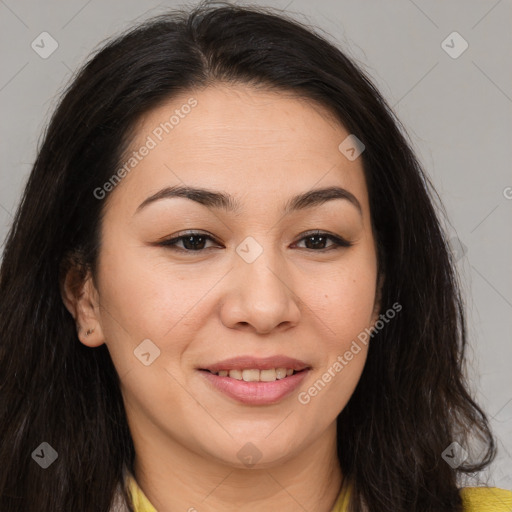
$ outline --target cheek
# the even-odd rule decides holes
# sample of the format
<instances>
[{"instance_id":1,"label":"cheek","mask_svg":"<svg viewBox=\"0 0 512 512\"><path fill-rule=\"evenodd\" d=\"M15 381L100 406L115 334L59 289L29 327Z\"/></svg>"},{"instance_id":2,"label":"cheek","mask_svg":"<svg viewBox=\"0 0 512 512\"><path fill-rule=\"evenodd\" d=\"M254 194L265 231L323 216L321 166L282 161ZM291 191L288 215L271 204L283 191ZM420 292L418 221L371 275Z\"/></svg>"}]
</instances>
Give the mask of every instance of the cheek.
<instances>
[{"instance_id":1,"label":"cheek","mask_svg":"<svg viewBox=\"0 0 512 512\"><path fill-rule=\"evenodd\" d=\"M104 256L100 277L102 302L113 318L104 318L108 324L113 319L118 327L136 337L161 339L191 310L208 288L208 283L213 282L213 277L192 278L175 271L169 272L170 267L142 255L143 249L137 248Z\"/></svg>"},{"instance_id":2,"label":"cheek","mask_svg":"<svg viewBox=\"0 0 512 512\"><path fill-rule=\"evenodd\" d=\"M349 401L358 383L365 364L368 350L367 345L358 341L348 340L339 340L330 347L327 360L306 386L302 388L297 398L299 403L308 412L308 416L319 419L315 423L316 427L320 429L333 422Z\"/></svg>"},{"instance_id":3,"label":"cheek","mask_svg":"<svg viewBox=\"0 0 512 512\"><path fill-rule=\"evenodd\" d=\"M351 339L371 324L375 301L376 283L376 271L371 265L364 266L359 264L341 266L337 271L331 272L321 277L316 276L313 283L309 282L305 289L305 301L310 305L311 309L328 328L328 332L338 343L343 340Z\"/></svg>"},{"instance_id":4,"label":"cheek","mask_svg":"<svg viewBox=\"0 0 512 512\"><path fill-rule=\"evenodd\" d=\"M322 380L326 381L330 379L327 385L331 387L330 394L330 400L335 404L334 408L339 414L348 402L354 391L362 373L366 360L368 350L368 346L358 341L353 342L351 341L339 350L329 365L328 369L322 376Z\"/></svg>"},{"instance_id":5,"label":"cheek","mask_svg":"<svg viewBox=\"0 0 512 512\"><path fill-rule=\"evenodd\" d=\"M158 366L169 368L179 365L182 358L195 334L204 325L204 320L211 312L213 296L210 292L225 272L217 272L206 266L201 272L185 266L181 268L171 265L161 257L155 258L149 250L138 247L132 251L128 250L106 253L103 258L99 276L102 311L102 328L110 354L119 373L124 374L135 368L139 369L140 363L134 356L134 350L146 339L151 340L160 351Z\"/></svg>"}]
</instances>

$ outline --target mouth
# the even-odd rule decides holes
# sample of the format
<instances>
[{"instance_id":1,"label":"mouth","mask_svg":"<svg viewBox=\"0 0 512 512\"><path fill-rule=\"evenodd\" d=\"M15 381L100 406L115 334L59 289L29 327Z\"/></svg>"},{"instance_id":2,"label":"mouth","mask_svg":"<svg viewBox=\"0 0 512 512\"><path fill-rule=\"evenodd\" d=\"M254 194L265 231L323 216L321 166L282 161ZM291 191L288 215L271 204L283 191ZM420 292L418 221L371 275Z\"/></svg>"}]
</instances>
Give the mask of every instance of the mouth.
<instances>
[{"instance_id":1,"label":"mouth","mask_svg":"<svg viewBox=\"0 0 512 512\"><path fill-rule=\"evenodd\" d=\"M300 370L296 370L292 368L288 368L280 367L282 368L256 369L252 368L242 369L227 369L215 371L212 371L208 369L200 369L200 371L208 372L219 377L225 377L239 381L250 382L276 382L274 381L285 379L299 373L306 371L308 368Z\"/></svg>"},{"instance_id":2,"label":"mouth","mask_svg":"<svg viewBox=\"0 0 512 512\"><path fill-rule=\"evenodd\" d=\"M207 389L212 390L238 403L247 406L269 406L282 401L294 393L304 381L312 368L308 367L301 369L278 367L258 369L254 368L214 369L199 369L198 374L203 376Z\"/></svg>"},{"instance_id":3,"label":"mouth","mask_svg":"<svg viewBox=\"0 0 512 512\"><path fill-rule=\"evenodd\" d=\"M307 376L312 368L303 361L283 355L277 355L266 357L255 357L251 355L243 355L196 368L199 374L203 376L208 388L216 391L229 398L245 405L269 405L277 403L293 393L301 384Z\"/></svg>"}]
</instances>

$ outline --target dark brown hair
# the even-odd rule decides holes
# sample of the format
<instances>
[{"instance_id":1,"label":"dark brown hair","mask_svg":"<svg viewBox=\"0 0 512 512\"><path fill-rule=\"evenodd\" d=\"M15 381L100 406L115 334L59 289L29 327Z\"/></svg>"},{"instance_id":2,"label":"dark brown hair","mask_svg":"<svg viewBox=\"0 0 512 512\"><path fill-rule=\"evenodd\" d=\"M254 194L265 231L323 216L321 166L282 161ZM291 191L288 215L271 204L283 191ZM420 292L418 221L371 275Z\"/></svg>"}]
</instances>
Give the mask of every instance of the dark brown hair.
<instances>
[{"instance_id":1,"label":"dark brown hair","mask_svg":"<svg viewBox=\"0 0 512 512\"><path fill-rule=\"evenodd\" d=\"M413 153L398 120L364 72L322 36L305 25L271 9L215 3L201 4L189 11L174 11L147 21L106 44L78 73L62 98L47 129L6 242L0 276L0 511L108 511L125 466L133 471L134 450L116 372L106 346L90 349L78 341L74 320L64 306L59 285L70 264L94 274L99 250L99 234L106 201L99 201L92 192L113 176L140 116L177 94L218 82L249 84L287 93L292 92L323 105L366 146L362 157L378 251L379 273L385 276L381 306L383 312L397 302L403 307L399 315L373 337L365 367L355 392L338 418L338 457L343 475L354 482L351 511L408 512L460 511L458 476L483 469L495 457L495 446L486 415L471 397L464 375L466 336L465 317L453 261L435 209L436 193ZM455 440L467 448L474 437L484 443L483 455L454 469L442 459L442 451ZM33 461L30 453L45 440L58 452L58 460L44 471Z\"/></svg>"}]
</instances>

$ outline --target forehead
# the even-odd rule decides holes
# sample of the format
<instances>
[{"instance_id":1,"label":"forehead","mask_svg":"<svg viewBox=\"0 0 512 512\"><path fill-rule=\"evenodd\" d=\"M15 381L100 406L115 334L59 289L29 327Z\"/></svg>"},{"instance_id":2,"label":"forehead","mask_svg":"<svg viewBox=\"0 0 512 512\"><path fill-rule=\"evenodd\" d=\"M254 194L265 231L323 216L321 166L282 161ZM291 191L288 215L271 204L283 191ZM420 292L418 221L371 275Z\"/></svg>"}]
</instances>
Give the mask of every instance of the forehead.
<instances>
[{"instance_id":1,"label":"forehead","mask_svg":"<svg viewBox=\"0 0 512 512\"><path fill-rule=\"evenodd\" d=\"M316 187L336 185L345 187L358 197L363 207L367 207L366 189L361 158L351 162L337 149L349 133L330 111L319 104L291 93L260 89L241 85L218 85L182 93L149 112L139 120L132 143L121 164L131 161L134 165L123 181L121 188L139 202L162 187L181 184L214 188L251 199L274 190L276 199Z\"/></svg>"},{"instance_id":2,"label":"forehead","mask_svg":"<svg viewBox=\"0 0 512 512\"><path fill-rule=\"evenodd\" d=\"M300 153L307 152L319 153L332 148L332 144L347 132L328 110L320 105L290 92L265 90L243 85L219 85L181 94L149 112L139 123L137 133L138 142L142 142L145 135L152 133L164 145L173 142L176 148L182 142L186 142L188 149L192 146L199 152L218 148L225 152L247 154L256 151L261 155L267 153L274 157L279 154L301 149ZM198 139L196 144L191 140L191 136ZM194 107L187 106L194 101Z\"/></svg>"}]
</instances>

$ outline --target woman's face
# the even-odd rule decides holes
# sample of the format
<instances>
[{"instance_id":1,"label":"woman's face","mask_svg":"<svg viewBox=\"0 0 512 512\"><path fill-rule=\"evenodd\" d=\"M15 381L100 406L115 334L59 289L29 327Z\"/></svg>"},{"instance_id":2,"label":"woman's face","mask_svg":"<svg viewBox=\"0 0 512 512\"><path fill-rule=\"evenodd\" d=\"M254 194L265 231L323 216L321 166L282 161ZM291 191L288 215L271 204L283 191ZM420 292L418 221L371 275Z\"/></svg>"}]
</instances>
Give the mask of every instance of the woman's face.
<instances>
[{"instance_id":1,"label":"woman's face","mask_svg":"<svg viewBox=\"0 0 512 512\"><path fill-rule=\"evenodd\" d=\"M335 419L348 401L360 377L368 348L358 341L359 351L350 359L344 356L361 333L378 319L376 300L377 260L361 159L337 148L350 134L316 104L281 93L258 91L249 87L220 85L180 96L144 116L117 178L123 179L107 194L97 277L85 296L81 324L96 330L81 342L93 347L106 342L120 378L129 422L136 445L143 442L186 452L239 468L251 460L265 467L290 459L335 432ZM193 194L188 198L155 193L176 187L206 189L211 195ZM331 187L343 188L351 199L343 198L343 193L309 194ZM215 376L209 370L245 370L263 370ZM287 377L272 368L305 370ZM169 244L163 242L185 235L188 230L200 233ZM353 243L350 247L336 245L336 237Z\"/></svg>"}]
</instances>

